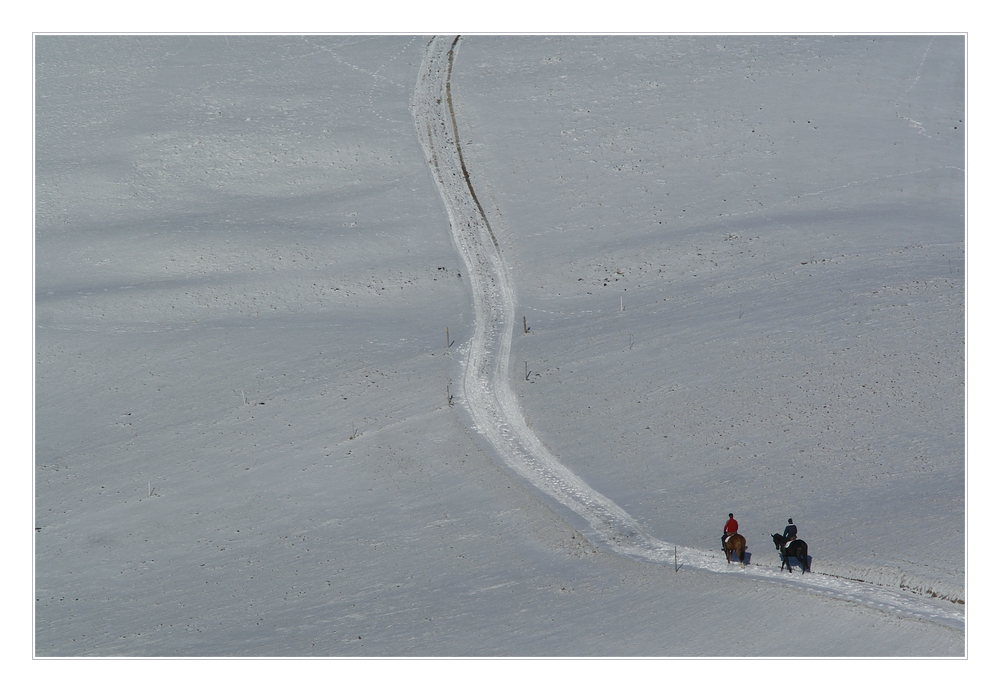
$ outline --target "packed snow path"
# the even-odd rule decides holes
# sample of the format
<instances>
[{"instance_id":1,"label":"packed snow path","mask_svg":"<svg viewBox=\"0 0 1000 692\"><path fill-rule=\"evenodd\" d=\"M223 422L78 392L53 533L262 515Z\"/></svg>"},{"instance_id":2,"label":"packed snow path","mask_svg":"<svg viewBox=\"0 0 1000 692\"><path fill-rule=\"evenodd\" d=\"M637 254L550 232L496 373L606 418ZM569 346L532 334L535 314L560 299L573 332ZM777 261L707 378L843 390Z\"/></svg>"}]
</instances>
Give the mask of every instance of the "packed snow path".
<instances>
[{"instance_id":1,"label":"packed snow path","mask_svg":"<svg viewBox=\"0 0 1000 692\"><path fill-rule=\"evenodd\" d=\"M479 432L486 436L501 456L519 475L582 517L594 533L618 552L642 557L673 548L646 535L631 516L560 464L527 426L507 376L514 321L515 297L509 274L497 240L470 181L458 138L449 77L457 39L435 39L430 43L421 68L414 101L416 124L448 213L454 239L468 270L475 308L476 322L460 392Z\"/></svg>"},{"instance_id":2,"label":"packed snow path","mask_svg":"<svg viewBox=\"0 0 1000 692\"><path fill-rule=\"evenodd\" d=\"M924 619L958 629L964 629L964 608L905 592L821 574L791 575L772 567L728 565L721 551L701 550L672 545L647 534L633 517L562 465L527 426L508 377L510 349L515 326L515 293L500 245L470 179L460 142L451 89L451 72L460 37L434 37L426 46L411 106L417 132L448 215L453 238L465 264L472 290L475 313L475 330L467 349L464 373L458 393L478 431L489 440L501 459L526 481L580 517L590 529L589 534L619 554L642 560L714 571L731 572L755 579L778 580L821 595L853 601L906 617Z\"/></svg>"}]
</instances>

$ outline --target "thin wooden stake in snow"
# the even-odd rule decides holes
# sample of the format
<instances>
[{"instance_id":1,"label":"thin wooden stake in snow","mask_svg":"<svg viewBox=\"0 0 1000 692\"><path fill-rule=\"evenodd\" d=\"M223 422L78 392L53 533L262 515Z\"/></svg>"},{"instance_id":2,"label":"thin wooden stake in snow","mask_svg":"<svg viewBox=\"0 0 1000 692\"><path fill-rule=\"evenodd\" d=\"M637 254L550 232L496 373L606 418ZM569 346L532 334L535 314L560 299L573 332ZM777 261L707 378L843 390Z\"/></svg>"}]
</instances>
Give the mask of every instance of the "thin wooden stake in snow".
<instances>
[{"instance_id":1,"label":"thin wooden stake in snow","mask_svg":"<svg viewBox=\"0 0 1000 692\"><path fill-rule=\"evenodd\" d=\"M527 382L528 378L528 373L529 375L527 361L525 361L525 379Z\"/></svg>"},{"instance_id":2,"label":"thin wooden stake in snow","mask_svg":"<svg viewBox=\"0 0 1000 692\"><path fill-rule=\"evenodd\" d=\"M620 297L621 307L621 311L624 311L623 298L624 297Z\"/></svg>"},{"instance_id":3,"label":"thin wooden stake in snow","mask_svg":"<svg viewBox=\"0 0 1000 692\"><path fill-rule=\"evenodd\" d=\"M450 348L451 343L450 339L449 330L446 326L446 349Z\"/></svg>"},{"instance_id":4,"label":"thin wooden stake in snow","mask_svg":"<svg viewBox=\"0 0 1000 692\"><path fill-rule=\"evenodd\" d=\"M524 333L526 334L528 333L528 329L526 325L526 316L523 316L523 325Z\"/></svg>"},{"instance_id":5,"label":"thin wooden stake in snow","mask_svg":"<svg viewBox=\"0 0 1000 692\"><path fill-rule=\"evenodd\" d=\"M677 572L679 568L678 569L677 558L677 547L675 544L675 553L674 558L675 568L675 572Z\"/></svg>"}]
</instances>

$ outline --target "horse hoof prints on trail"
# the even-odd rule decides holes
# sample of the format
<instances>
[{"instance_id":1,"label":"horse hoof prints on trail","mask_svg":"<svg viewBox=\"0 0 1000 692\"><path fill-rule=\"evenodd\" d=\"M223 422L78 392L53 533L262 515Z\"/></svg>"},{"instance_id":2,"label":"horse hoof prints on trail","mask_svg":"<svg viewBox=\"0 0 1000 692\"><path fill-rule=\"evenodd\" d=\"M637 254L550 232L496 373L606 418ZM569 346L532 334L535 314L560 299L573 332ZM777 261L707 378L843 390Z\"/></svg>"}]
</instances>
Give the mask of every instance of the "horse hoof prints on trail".
<instances>
[{"instance_id":1,"label":"horse hoof prints on trail","mask_svg":"<svg viewBox=\"0 0 1000 692\"><path fill-rule=\"evenodd\" d=\"M724 544L724 548L728 564L738 557L742 569L745 568L745 553L746 543L744 537L737 533L729 536Z\"/></svg>"},{"instance_id":2,"label":"horse hoof prints on trail","mask_svg":"<svg viewBox=\"0 0 1000 692\"><path fill-rule=\"evenodd\" d=\"M781 568L782 572L787 565L790 574L792 571L791 565L788 559L793 557L799 562L803 573L809 571L808 562L808 547L805 542L797 538L790 541L780 534L772 534L773 541L782 558Z\"/></svg>"}]
</instances>

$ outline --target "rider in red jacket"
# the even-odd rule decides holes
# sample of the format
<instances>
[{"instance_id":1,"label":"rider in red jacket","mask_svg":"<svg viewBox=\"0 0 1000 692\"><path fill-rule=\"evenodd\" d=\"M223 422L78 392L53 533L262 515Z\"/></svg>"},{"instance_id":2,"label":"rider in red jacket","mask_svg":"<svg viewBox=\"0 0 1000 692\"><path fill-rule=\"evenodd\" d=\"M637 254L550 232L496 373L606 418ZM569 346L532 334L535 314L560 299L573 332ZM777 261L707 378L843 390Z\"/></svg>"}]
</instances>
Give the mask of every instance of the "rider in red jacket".
<instances>
[{"instance_id":1,"label":"rider in red jacket","mask_svg":"<svg viewBox=\"0 0 1000 692\"><path fill-rule=\"evenodd\" d=\"M730 512L729 518L724 527L722 539L723 551L725 548L725 543L729 536L738 532L738 522L734 519L734 515Z\"/></svg>"},{"instance_id":2,"label":"rider in red jacket","mask_svg":"<svg viewBox=\"0 0 1000 692\"><path fill-rule=\"evenodd\" d=\"M724 527L724 534L733 534L738 532L738 522L734 519L734 515L730 512L729 518Z\"/></svg>"}]
</instances>

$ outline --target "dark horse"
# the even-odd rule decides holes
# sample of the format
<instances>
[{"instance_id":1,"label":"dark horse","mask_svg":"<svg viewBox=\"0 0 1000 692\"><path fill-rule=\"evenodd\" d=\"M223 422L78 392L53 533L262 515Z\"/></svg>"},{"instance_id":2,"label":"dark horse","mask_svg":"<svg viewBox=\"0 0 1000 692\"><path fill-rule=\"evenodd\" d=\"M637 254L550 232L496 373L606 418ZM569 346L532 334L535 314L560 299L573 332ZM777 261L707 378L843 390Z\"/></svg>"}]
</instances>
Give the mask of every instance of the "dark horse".
<instances>
[{"instance_id":1,"label":"dark horse","mask_svg":"<svg viewBox=\"0 0 1000 692\"><path fill-rule=\"evenodd\" d=\"M792 569L788 558L793 557L797 559L804 573L808 570L808 546L803 540L795 539L790 542L780 534L772 534L773 541L782 558L782 572L786 565L791 573Z\"/></svg>"},{"instance_id":2,"label":"dark horse","mask_svg":"<svg viewBox=\"0 0 1000 692\"><path fill-rule=\"evenodd\" d=\"M737 533L729 536L724 544L724 548L727 559L727 563L729 563L738 556L741 567L745 567L745 553L746 543L744 537Z\"/></svg>"}]
</instances>

